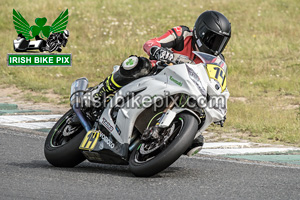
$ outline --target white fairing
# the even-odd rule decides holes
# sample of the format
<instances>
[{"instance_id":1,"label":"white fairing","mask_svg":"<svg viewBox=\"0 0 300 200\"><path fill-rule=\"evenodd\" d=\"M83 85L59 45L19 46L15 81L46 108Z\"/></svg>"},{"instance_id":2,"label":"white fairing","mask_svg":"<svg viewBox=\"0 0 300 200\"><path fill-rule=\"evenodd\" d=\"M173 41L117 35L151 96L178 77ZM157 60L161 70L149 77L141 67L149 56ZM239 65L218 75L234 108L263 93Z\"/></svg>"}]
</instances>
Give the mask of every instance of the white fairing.
<instances>
[{"instance_id":1,"label":"white fairing","mask_svg":"<svg viewBox=\"0 0 300 200\"><path fill-rule=\"evenodd\" d=\"M146 107L145 106L141 106L142 100L137 97L150 96L153 102L157 101L166 95L166 91L170 95L183 93L194 97L207 99L204 95L206 91L211 96L224 96L225 100L222 105L217 104L212 107L204 106L202 107L206 116L205 122L198 132L196 137L200 135L211 123L222 120L226 114L227 107L227 100L229 97L229 93L227 89L221 93L221 90L216 90L215 85L215 81L210 79L208 75L204 64L200 63L201 64L180 64L166 67L166 68L156 75L144 77L136 80L125 86L118 91L110 102L110 104L104 111L99 121L106 121L114 128L110 131L116 140L122 144L126 143L129 144L134 125L136 120L140 114ZM132 97L127 103L134 106L130 108L126 107L120 109L117 116L116 123L114 123L110 114L112 109L116 104L121 95L125 96L129 92L135 92L137 91L141 91L138 96ZM200 79L200 83L195 84L190 75L188 70L192 69ZM185 109L176 106L173 111L178 113ZM118 127L118 133L115 126L119 126ZM149 108L151 104L149 103ZM200 85L201 91L199 88Z\"/></svg>"},{"instance_id":2,"label":"white fairing","mask_svg":"<svg viewBox=\"0 0 300 200\"><path fill-rule=\"evenodd\" d=\"M22 42L26 42L27 41L23 38L17 38L17 39L13 41L15 51L16 50L28 50L39 49L40 46L43 41L43 40L30 41L28 45L22 49L19 48Z\"/></svg>"},{"instance_id":3,"label":"white fairing","mask_svg":"<svg viewBox=\"0 0 300 200\"><path fill-rule=\"evenodd\" d=\"M25 39L20 39L18 40L14 40L13 42L15 50L16 49L18 49L20 45L20 43Z\"/></svg>"}]
</instances>

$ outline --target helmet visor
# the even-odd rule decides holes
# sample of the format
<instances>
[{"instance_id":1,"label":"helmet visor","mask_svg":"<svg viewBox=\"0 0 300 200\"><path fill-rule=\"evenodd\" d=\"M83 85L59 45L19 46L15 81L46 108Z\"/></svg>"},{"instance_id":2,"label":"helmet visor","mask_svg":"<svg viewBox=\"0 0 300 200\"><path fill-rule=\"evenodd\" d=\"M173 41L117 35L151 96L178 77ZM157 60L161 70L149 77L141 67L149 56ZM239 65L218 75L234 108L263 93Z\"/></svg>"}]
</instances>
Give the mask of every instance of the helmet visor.
<instances>
[{"instance_id":1,"label":"helmet visor","mask_svg":"<svg viewBox=\"0 0 300 200\"><path fill-rule=\"evenodd\" d=\"M227 44L230 38L230 36L221 35L214 32L210 30L205 26L202 26L200 29L198 34L199 38L201 41L203 43L211 50L216 54L220 54L223 50Z\"/></svg>"}]
</instances>

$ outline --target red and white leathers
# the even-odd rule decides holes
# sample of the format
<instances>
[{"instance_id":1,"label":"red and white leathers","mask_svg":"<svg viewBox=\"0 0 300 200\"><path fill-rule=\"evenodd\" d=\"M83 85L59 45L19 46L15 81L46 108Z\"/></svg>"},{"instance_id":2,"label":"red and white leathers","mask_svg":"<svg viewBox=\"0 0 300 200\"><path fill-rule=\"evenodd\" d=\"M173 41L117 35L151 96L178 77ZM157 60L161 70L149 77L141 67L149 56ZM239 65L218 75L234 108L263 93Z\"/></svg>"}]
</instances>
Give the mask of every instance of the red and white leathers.
<instances>
[{"instance_id":1,"label":"red and white leathers","mask_svg":"<svg viewBox=\"0 0 300 200\"><path fill-rule=\"evenodd\" d=\"M163 35L157 38L154 38L149 40L144 44L143 48L146 53L150 56L150 51L151 47L156 46L161 47L168 48L172 50L172 52L183 55L187 56L197 64L202 62L201 59L196 56L195 55L192 51L195 51L195 46L193 40L193 35L192 30L185 26L178 26L169 30Z\"/></svg>"}]
</instances>

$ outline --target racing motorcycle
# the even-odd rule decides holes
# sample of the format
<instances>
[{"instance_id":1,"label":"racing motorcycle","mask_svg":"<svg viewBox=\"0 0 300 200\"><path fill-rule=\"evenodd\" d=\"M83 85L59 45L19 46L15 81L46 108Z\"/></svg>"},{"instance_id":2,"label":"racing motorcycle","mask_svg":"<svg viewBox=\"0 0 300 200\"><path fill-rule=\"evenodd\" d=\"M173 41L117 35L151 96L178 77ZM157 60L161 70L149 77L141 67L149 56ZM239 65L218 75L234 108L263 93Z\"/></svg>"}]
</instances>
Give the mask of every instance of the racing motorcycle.
<instances>
[{"instance_id":1,"label":"racing motorcycle","mask_svg":"<svg viewBox=\"0 0 300 200\"><path fill-rule=\"evenodd\" d=\"M49 163L57 167L74 167L86 159L91 162L122 165L128 165L131 172L136 176L150 177L167 168L181 156L192 143L193 139L201 135L208 126L214 122L223 120L226 113L226 103L229 96L226 86L227 67L224 61L218 57L199 52L194 52L203 62L198 65L180 55L172 65L166 67L166 63L158 62L154 68L152 75L137 79L123 87L113 95L106 97L106 101L109 105L102 109L97 108L97 106L82 106L83 99L90 90L87 86L89 81L85 78L77 79L71 86L71 109L58 120L47 136L44 147L45 156Z\"/></svg>"},{"instance_id":2,"label":"racing motorcycle","mask_svg":"<svg viewBox=\"0 0 300 200\"><path fill-rule=\"evenodd\" d=\"M41 48L44 50L42 51L47 51L51 53L51 52L56 51L60 52L62 51L62 47L65 47L67 43L69 35L69 32L70 31L66 30L62 33L52 33L49 37L46 42L45 47Z\"/></svg>"}]
</instances>

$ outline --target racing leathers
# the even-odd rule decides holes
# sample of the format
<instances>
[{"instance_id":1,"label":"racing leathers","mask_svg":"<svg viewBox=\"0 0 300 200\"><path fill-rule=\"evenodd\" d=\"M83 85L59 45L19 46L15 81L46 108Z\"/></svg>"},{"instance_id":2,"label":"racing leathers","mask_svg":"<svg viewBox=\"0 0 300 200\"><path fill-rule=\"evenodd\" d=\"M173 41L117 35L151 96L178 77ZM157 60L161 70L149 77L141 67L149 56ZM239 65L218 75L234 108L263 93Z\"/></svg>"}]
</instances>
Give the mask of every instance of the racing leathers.
<instances>
[{"instance_id":1,"label":"racing leathers","mask_svg":"<svg viewBox=\"0 0 300 200\"><path fill-rule=\"evenodd\" d=\"M172 52L186 56L197 64L201 62L201 59L195 55L192 51L196 51L195 46L195 42L193 39L193 34L191 30L188 27L184 26L178 26L169 30L163 35L157 38L155 38L151 39L144 44L143 48L146 53L151 57L151 52L153 47L161 47L171 49Z\"/></svg>"}]
</instances>

